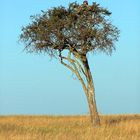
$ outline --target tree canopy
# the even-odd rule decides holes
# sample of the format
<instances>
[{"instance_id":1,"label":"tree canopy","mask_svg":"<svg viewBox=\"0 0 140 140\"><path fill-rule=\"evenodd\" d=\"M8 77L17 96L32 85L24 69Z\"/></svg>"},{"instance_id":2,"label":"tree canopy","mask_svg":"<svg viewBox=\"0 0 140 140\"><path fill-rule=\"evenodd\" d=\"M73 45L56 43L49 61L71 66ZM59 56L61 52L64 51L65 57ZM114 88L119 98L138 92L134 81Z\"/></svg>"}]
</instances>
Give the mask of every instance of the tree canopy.
<instances>
[{"instance_id":1,"label":"tree canopy","mask_svg":"<svg viewBox=\"0 0 140 140\"><path fill-rule=\"evenodd\" d=\"M114 48L115 50L114 42L117 41L119 35L119 31L116 27L112 25L110 20L109 17L111 14L107 9L103 8L98 4L94 2L92 5L84 5L86 4L79 5L79 4L75 2L69 4L68 8L66 8L62 6L50 9L51 10L44 11L40 14L32 16L31 17L32 22L28 25L27 26L22 28L22 33L20 36L21 41L23 41L26 45L26 49L31 52L42 52L42 51L47 53L51 56L57 56L61 57L61 55L60 55L63 50L67 50L71 52L76 52L79 54L85 55L89 52L94 52L98 50L107 53L111 53Z\"/></svg>"}]
</instances>

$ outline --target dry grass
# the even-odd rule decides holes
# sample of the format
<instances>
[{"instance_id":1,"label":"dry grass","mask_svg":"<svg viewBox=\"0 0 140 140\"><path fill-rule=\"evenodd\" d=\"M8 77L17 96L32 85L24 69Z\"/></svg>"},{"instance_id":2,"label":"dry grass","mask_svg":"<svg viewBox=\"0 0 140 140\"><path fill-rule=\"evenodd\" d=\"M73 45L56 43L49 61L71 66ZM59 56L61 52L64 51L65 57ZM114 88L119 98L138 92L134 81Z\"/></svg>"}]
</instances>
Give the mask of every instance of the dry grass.
<instances>
[{"instance_id":1,"label":"dry grass","mask_svg":"<svg viewBox=\"0 0 140 140\"><path fill-rule=\"evenodd\" d=\"M96 128L92 128L90 125L90 121L88 116L1 116L0 119L0 140L140 140L140 115L111 115L109 116L101 116L101 127Z\"/></svg>"}]
</instances>

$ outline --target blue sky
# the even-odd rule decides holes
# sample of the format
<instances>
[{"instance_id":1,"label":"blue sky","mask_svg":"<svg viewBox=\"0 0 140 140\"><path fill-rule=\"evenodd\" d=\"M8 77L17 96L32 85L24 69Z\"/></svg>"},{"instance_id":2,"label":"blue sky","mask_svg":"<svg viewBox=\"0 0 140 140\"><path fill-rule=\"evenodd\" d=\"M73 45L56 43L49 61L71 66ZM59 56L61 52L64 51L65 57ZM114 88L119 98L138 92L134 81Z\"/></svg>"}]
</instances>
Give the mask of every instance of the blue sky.
<instances>
[{"instance_id":1,"label":"blue sky","mask_svg":"<svg viewBox=\"0 0 140 140\"><path fill-rule=\"evenodd\" d=\"M0 0L0 15L1 19L0 24L0 115L9 114L64 114L84 114L88 113L88 108L85 96L79 81L72 78L72 73L63 66L56 60L52 60L46 55L27 54L26 52L23 52L23 44L18 43L19 36L21 32L21 27L27 25L30 21L30 15L38 14L42 10L43 10L60 5L67 6L72 0L31 0L26 0L22 1L16 0ZM128 1L128 0L96 0L104 7L108 8L112 13L111 19L113 24L119 28L121 32L119 40L116 44L116 51L110 56L100 53L89 55L89 60L94 80L96 92L97 103L99 112L103 114L107 114L140 113L140 15L139 0ZM83 0L76 0L81 4ZM93 2L89 0L89 4Z\"/></svg>"}]
</instances>

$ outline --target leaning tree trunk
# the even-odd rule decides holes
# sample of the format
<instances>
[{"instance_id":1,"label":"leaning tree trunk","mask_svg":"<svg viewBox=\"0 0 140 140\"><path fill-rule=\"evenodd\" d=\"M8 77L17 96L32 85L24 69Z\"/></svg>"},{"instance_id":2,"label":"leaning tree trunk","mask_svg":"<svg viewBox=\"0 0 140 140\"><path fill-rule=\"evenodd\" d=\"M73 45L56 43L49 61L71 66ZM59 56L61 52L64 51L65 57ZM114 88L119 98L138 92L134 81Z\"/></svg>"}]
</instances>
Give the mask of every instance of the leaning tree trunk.
<instances>
[{"instance_id":1,"label":"leaning tree trunk","mask_svg":"<svg viewBox=\"0 0 140 140\"><path fill-rule=\"evenodd\" d=\"M74 73L75 73L77 77L81 83L83 87L84 91L86 95L89 108L90 114L91 122L93 126L99 126L100 124L100 120L97 109L95 97L95 92L92 76L88 62L86 55L80 55L76 52L72 55L76 58L72 59L71 56L71 52L69 52L68 57L65 57L61 56L61 63L68 68ZM79 71L81 70L82 72L85 76L86 80L84 81ZM63 59L68 61L70 64L70 65L64 62ZM81 61L81 63L78 62ZM78 60L75 59L77 58Z\"/></svg>"},{"instance_id":2,"label":"leaning tree trunk","mask_svg":"<svg viewBox=\"0 0 140 140\"><path fill-rule=\"evenodd\" d=\"M86 59L86 55L83 60L82 58L82 62L86 71L87 77L87 92L86 90L87 94L86 92L87 100L88 104L90 113L91 122L93 126L99 126L100 124L100 119L98 114L96 102L95 95L95 90L92 76L88 62L87 57Z\"/></svg>"},{"instance_id":3,"label":"leaning tree trunk","mask_svg":"<svg viewBox=\"0 0 140 140\"><path fill-rule=\"evenodd\" d=\"M90 113L91 122L93 126L99 126L100 124L100 120L97 109L95 97L95 93L93 85L89 85L88 88L88 95L87 99Z\"/></svg>"}]
</instances>

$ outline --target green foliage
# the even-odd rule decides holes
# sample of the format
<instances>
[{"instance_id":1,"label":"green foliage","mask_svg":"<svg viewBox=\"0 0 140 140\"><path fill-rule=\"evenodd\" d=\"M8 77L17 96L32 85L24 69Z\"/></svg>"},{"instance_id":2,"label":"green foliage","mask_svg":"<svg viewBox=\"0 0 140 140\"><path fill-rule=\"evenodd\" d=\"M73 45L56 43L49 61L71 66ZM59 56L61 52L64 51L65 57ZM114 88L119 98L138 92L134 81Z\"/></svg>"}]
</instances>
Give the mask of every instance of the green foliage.
<instances>
[{"instance_id":1,"label":"green foliage","mask_svg":"<svg viewBox=\"0 0 140 140\"><path fill-rule=\"evenodd\" d=\"M32 21L31 24L27 25L28 26L22 28L22 34L20 35L20 39L24 42L27 50L33 52L45 52L52 56L57 55L64 50L68 50L68 51L72 52L72 48L78 52L79 54L83 54L85 55L89 52L99 50L107 53L111 53L114 48L115 50L114 43L114 42L118 40L119 32L120 31L116 28L118 27L113 26L108 18L111 14L107 9L103 8L98 4L94 3L91 5L83 5L85 4L79 5L78 3L74 2L75 3L70 3L68 8L62 7L62 6L51 9L45 12L43 10L41 14L30 17Z\"/></svg>"}]
</instances>

